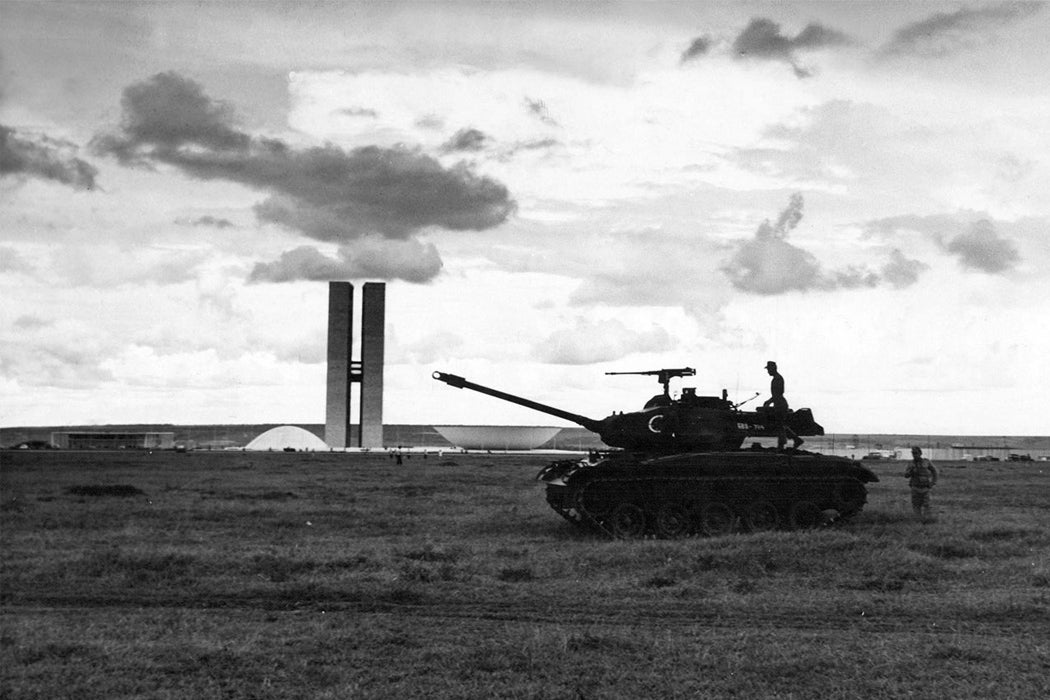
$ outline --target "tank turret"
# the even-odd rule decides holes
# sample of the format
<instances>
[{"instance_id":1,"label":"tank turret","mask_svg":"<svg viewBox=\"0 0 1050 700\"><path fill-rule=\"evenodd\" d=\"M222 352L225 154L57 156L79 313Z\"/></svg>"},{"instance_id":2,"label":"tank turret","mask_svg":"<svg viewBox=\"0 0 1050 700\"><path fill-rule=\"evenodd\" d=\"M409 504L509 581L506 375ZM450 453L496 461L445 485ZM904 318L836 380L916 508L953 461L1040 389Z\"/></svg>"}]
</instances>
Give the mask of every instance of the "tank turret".
<instances>
[{"instance_id":1,"label":"tank turret","mask_svg":"<svg viewBox=\"0 0 1050 700\"><path fill-rule=\"evenodd\" d=\"M661 454L738 449L747 437L776 437L777 430L772 413L765 411L742 411L728 399L725 390L720 396L700 396L691 388L684 389L679 399L670 396L670 379L695 375L694 368L685 368L606 373L612 375L636 374L656 376L664 391L649 399L640 410L612 414L602 419L590 418L471 382L460 376L434 371L433 378L457 388L465 388L573 422L597 434L606 445L631 451ZM812 412L806 408L789 412L786 421L796 435L824 435L824 429L813 420Z\"/></svg>"}]
</instances>

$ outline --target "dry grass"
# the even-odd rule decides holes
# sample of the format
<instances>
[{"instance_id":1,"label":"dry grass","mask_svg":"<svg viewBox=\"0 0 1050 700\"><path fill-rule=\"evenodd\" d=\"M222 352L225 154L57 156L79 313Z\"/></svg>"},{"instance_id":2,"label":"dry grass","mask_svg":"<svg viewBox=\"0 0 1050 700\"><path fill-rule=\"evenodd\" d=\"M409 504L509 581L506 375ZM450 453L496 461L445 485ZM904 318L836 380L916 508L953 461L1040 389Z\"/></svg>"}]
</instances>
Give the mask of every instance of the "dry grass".
<instances>
[{"instance_id":1,"label":"dry grass","mask_svg":"<svg viewBox=\"0 0 1050 700\"><path fill-rule=\"evenodd\" d=\"M608 541L579 534L547 508L533 475L544 458L487 455L407 460L401 468L383 456L273 453L3 453L0 457L0 604L0 696L13 698L356 697L890 697L1036 697L1050 695L1050 521L1050 470L1038 464L944 465L935 501L939 521L924 526L912 521L901 465L881 464L865 512L843 527L804 533L774 533L676 541Z\"/></svg>"}]
</instances>

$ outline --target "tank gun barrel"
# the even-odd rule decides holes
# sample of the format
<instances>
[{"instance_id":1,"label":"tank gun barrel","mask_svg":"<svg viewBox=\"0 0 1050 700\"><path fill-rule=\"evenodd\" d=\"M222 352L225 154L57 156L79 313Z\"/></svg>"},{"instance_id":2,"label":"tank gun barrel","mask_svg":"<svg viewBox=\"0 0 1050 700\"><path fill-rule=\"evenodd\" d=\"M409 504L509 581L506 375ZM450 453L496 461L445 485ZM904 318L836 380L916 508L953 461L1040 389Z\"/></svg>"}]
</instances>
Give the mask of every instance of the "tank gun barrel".
<instances>
[{"instance_id":1,"label":"tank gun barrel","mask_svg":"<svg viewBox=\"0 0 1050 700\"><path fill-rule=\"evenodd\" d=\"M601 433L602 421L593 419L556 408L531 400L471 382L462 377L456 375L435 371L432 376L436 380L441 381L455 388L468 389L547 414L568 420L596 433Z\"/></svg>"}]
</instances>

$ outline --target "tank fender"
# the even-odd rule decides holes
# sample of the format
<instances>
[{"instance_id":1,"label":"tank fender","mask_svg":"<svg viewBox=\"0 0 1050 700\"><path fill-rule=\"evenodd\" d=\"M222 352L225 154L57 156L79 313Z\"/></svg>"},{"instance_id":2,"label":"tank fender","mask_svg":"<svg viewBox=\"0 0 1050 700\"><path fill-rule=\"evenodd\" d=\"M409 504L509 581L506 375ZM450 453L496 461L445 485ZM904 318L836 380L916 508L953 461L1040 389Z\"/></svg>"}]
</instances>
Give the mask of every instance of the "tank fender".
<instances>
[{"instance_id":1,"label":"tank fender","mask_svg":"<svg viewBox=\"0 0 1050 700\"><path fill-rule=\"evenodd\" d=\"M878 476L868 468L854 463L851 467L852 475L862 482L866 483L869 482L878 482L879 480Z\"/></svg>"},{"instance_id":2,"label":"tank fender","mask_svg":"<svg viewBox=\"0 0 1050 700\"><path fill-rule=\"evenodd\" d=\"M553 462L541 469L535 478L539 481L549 482L566 478L580 466L579 460L559 460Z\"/></svg>"}]
</instances>

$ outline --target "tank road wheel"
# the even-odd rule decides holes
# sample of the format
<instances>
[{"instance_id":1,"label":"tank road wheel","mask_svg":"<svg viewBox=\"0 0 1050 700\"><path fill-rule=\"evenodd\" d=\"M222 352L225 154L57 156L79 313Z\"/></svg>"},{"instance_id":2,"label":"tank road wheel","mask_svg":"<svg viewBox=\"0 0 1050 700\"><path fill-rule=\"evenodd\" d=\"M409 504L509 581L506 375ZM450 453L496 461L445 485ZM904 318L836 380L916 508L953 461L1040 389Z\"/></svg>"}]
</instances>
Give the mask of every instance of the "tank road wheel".
<instances>
[{"instance_id":1,"label":"tank road wheel","mask_svg":"<svg viewBox=\"0 0 1050 700\"><path fill-rule=\"evenodd\" d=\"M615 537L623 539L633 539L642 537L646 529L646 516L644 510L636 504L627 502L616 505L606 521L607 526Z\"/></svg>"},{"instance_id":2,"label":"tank road wheel","mask_svg":"<svg viewBox=\"0 0 1050 700\"><path fill-rule=\"evenodd\" d=\"M862 509L866 501L867 490L858 480L850 479L841 483L837 486L836 495L838 502L838 509L842 517L848 517L854 515Z\"/></svg>"},{"instance_id":3,"label":"tank road wheel","mask_svg":"<svg viewBox=\"0 0 1050 700\"><path fill-rule=\"evenodd\" d=\"M683 505L676 503L665 503L659 507L655 515L654 528L659 537L671 539L678 538L685 536L690 532L692 523L689 512Z\"/></svg>"},{"instance_id":4,"label":"tank road wheel","mask_svg":"<svg viewBox=\"0 0 1050 700\"><path fill-rule=\"evenodd\" d=\"M597 520L603 519L610 512L610 504L606 494L602 494L600 490L596 488L592 488L592 484L588 484L579 490L576 496L576 504L580 511L586 513L591 517Z\"/></svg>"},{"instance_id":5,"label":"tank road wheel","mask_svg":"<svg viewBox=\"0 0 1050 700\"><path fill-rule=\"evenodd\" d=\"M791 528L797 530L811 529L819 526L823 521L823 513L817 504L811 501L804 500L793 503L790 509L789 516L789 520Z\"/></svg>"},{"instance_id":6,"label":"tank road wheel","mask_svg":"<svg viewBox=\"0 0 1050 700\"><path fill-rule=\"evenodd\" d=\"M745 516L745 520L749 530L756 532L769 531L777 528L780 521L779 513L776 507L772 502L765 500L758 500L748 504Z\"/></svg>"},{"instance_id":7,"label":"tank road wheel","mask_svg":"<svg viewBox=\"0 0 1050 700\"><path fill-rule=\"evenodd\" d=\"M722 502L711 502L702 507L699 518L701 531L708 536L720 536L728 534L734 530L735 516L732 509L726 504Z\"/></svg>"}]
</instances>

